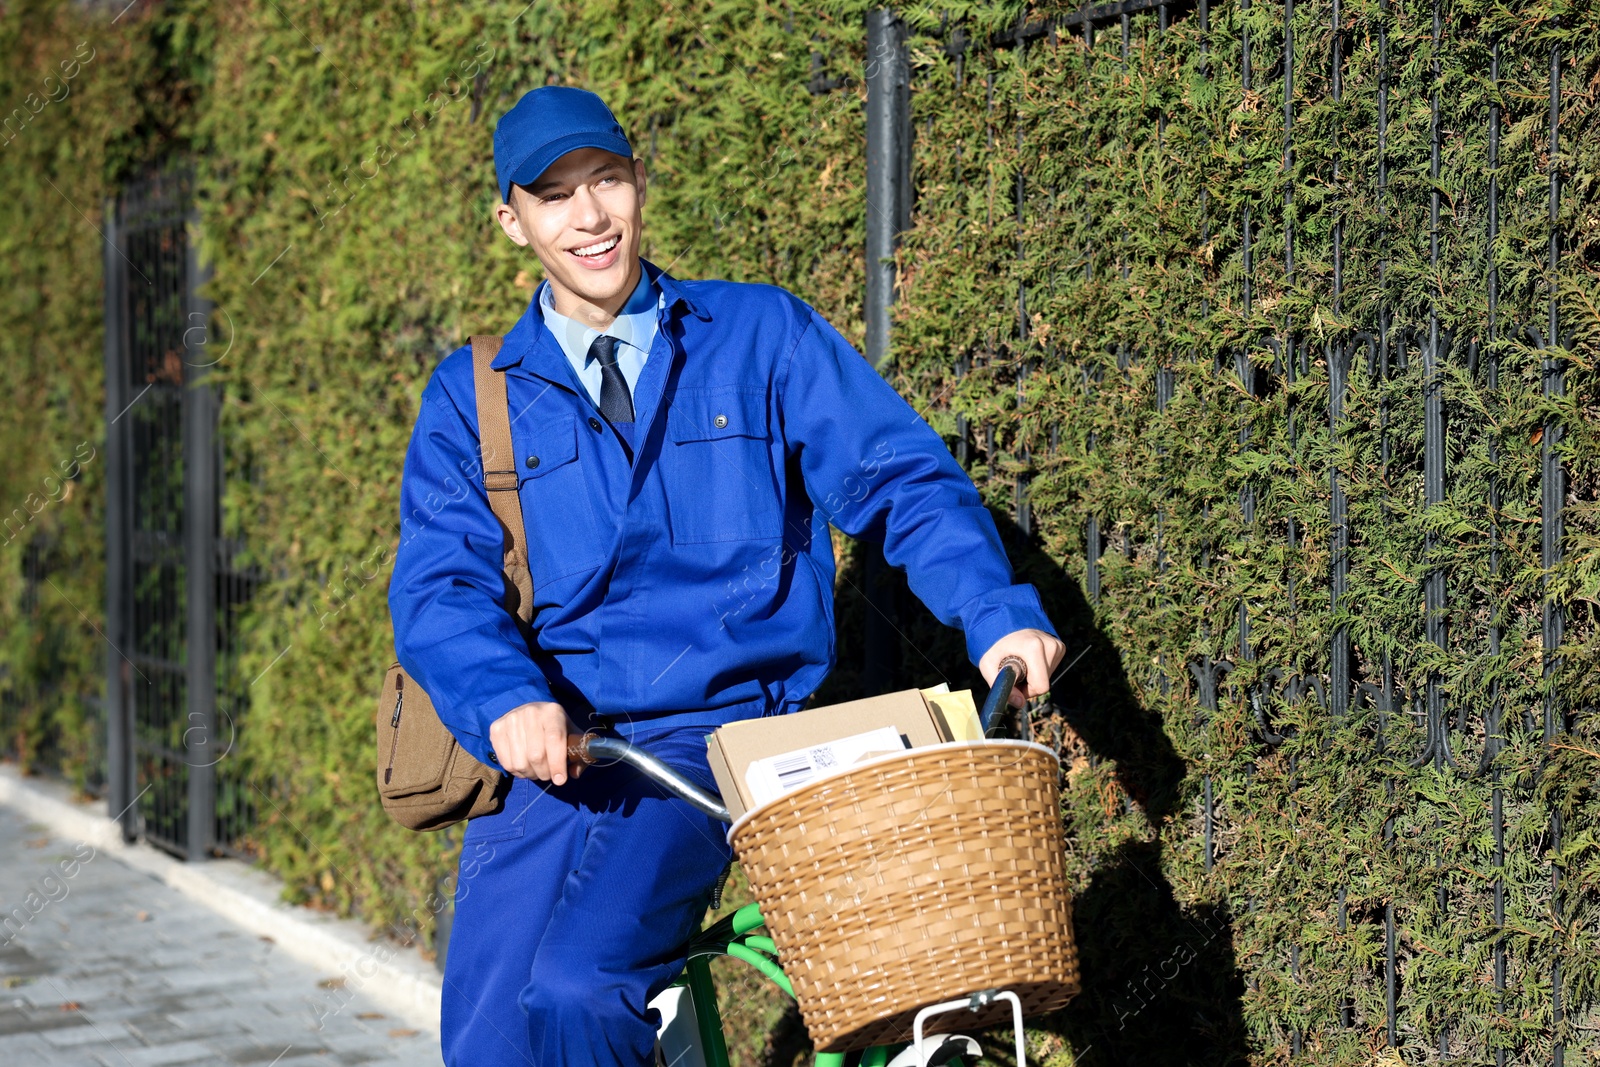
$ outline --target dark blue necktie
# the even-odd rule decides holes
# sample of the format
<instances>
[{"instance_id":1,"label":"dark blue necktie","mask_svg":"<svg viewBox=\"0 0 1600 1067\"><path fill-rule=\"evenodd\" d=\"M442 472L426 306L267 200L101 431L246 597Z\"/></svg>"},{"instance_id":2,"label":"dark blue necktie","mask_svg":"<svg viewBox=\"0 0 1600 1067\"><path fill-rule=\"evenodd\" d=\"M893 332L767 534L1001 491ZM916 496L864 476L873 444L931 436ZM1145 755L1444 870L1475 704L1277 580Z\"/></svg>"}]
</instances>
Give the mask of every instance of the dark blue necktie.
<instances>
[{"instance_id":1,"label":"dark blue necktie","mask_svg":"<svg viewBox=\"0 0 1600 1067\"><path fill-rule=\"evenodd\" d=\"M617 339L601 333L592 343L588 355L590 359L597 358L601 366L602 383L599 404L602 415L611 423L633 423L634 412L630 393L625 379L617 363L616 353Z\"/></svg>"}]
</instances>

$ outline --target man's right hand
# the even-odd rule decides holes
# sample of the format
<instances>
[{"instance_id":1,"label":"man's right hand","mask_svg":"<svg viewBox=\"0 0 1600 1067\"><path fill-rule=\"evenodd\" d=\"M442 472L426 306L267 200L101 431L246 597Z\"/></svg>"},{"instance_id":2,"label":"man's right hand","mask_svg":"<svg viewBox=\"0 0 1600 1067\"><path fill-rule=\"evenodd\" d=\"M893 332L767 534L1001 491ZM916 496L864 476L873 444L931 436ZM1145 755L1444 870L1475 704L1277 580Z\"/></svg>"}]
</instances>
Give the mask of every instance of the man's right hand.
<instances>
[{"instance_id":1,"label":"man's right hand","mask_svg":"<svg viewBox=\"0 0 1600 1067\"><path fill-rule=\"evenodd\" d=\"M500 717L490 726L490 741L497 761L502 769L513 776L549 781L558 786L564 784L569 776L575 778L581 774L582 764L567 757L568 735L582 733L571 723L562 705L548 702L535 702L520 706Z\"/></svg>"}]
</instances>

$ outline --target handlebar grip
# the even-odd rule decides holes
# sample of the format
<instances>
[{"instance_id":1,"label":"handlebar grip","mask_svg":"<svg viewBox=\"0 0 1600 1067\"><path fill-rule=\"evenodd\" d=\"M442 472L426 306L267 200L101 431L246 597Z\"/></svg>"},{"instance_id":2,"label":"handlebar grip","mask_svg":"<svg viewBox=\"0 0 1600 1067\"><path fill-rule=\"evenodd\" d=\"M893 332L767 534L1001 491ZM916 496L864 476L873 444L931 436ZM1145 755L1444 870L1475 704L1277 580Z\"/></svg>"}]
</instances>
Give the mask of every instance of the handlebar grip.
<instances>
[{"instance_id":1,"label":"handlebar grip","mask_svg":"<svg viewBox=\"0 0 1600 1067\"><path fill-rule=\"evenodd\" d=\"M1002 732L1004 721L1002 712L1008 706L1011 693L1016 684L1026 680L1026 665L1020 657L1011 655L1003 658L993 684L980 712L980 724L985 737L996 737Z\"/></svg>"},{"instance_id":2,"label":"handlebar grip","mask_svg":"<svg viewBox=\"0 0 1600 1067\"><path fill-rule=\"evenodd\" d=\"M588 743L592 735L588 734L579 735L575 734L568 734L567 753L570 758L586 766L593 766L597 761L596 757L590 752Z\"/></svg>"}]
</instances>

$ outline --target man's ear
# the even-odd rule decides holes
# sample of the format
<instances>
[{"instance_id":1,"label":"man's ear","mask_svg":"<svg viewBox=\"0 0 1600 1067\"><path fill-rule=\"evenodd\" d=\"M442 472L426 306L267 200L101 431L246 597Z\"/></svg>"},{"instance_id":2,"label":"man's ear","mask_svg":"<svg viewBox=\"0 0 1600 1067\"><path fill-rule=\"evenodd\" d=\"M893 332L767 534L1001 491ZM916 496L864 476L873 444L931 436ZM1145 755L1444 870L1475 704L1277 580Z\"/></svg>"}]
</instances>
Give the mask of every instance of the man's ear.
<instances>
[{"instance_id":1,"label":"man's ear","mask_svg":"<svg viewBox=\"0 0 1600 1067\"><path fill-rule=\"evenodd\" d=\"M645 162L639 158L634 158L632 162L636 183L637 195L641 206L645 203L647 179Z\"/></svg>"},{"instance_id":2,"label":"man's ear","mask_svg":"<svg viewBox=\"0 0 1600 1067\"><path fill-rule=\"evenodd\" d=\"M523 231L517 212L511 205L503 203L496 206L494 210L494 218L509 239L519 246L526 247L530 241ZM513 200L517 197L520 191L517 187L513 185L511 193Z\"/></svg>"}]
</instances>

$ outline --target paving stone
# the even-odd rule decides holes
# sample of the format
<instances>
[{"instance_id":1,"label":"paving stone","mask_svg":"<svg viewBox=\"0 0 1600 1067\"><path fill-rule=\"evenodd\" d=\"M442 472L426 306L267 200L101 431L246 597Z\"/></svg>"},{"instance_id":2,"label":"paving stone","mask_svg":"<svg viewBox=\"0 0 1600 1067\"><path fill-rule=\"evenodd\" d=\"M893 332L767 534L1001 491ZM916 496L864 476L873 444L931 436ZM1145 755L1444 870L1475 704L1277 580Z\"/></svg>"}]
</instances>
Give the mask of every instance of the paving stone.
<instances>
[{"instance_id":1,"label":"paving stone","mask_svg":"<svg viewBox=\"0 0 1600 1067\"><path fill-rule=\"evenodd\" d=\"M120 996L116 999L95 1003L90 1010L96 1022L112 1021L119 1024L123 1021L147 1015L153 1012L167 1012L206 1005L191 1004L184 998L143 987L131 980L127 996Z\"/></svg>"},{"instance_id":2,"label":"paving stone","mask_svg":"<svg viewBox=\"0 0 1600 1067\"><path fill-rule=\"evenodd\" d=\"M25 1032L0 1036L0 1061L10 1064L15 1056L31 1053L43 1055L51 1052L51 1047L40 1033Z\"/></svg>"},{"instance_id":3,"label":"paving stone","mask_svg":"<svg viewBox=\"0 0 1600 1067\"><path fill-rule=\"evenodd\" d=\"M66 1048L104 1042L111 1029L104 1021L95 1026L89 1025L85 1019L81 1025L43 1032L42 1036L44 1041L54 1048ZM116 1036L121 1036L126 1030L118 1023L115 1027Z\"/></svg>"},{"instance_id":4,"label":"paving stone","mask_svg":"<svg viewBox=\"0 0 1600 1067\"><path fill-rule=\"evenodd\" d=\"M55 977L46 977L23 988L24 998L36 1006L54 1008L63 1003L76 1002L84 1005L111 998L121 993L127 987L127 975L113 972L106 974L63 978Z\"/></svg>"},{"instance_id":5,"label":"paving stone","mask_svg":"<svg viewBox=\"0 0 1600 1067\"><path fill-rule=\"evenodd\" d=\"M171 1067L175 1065L204 1062L214 1063L218 1052L204 1044L193 1041L146 1047L130 1047L120 1041L114 1049L96 1050L96 1056L108 1067Z\"/></svg>"},{"instance_id":6,"label":"paving stone","mask_svg":"<svg viewBox=\"0 0 1600 1067\"><path fill-rule=\"evenodd\" d=\"M314 1042L308 1041L283 1045L273 1045L257 1043L245 1043L223 1047L219 1050L228 1063L248 1067L252 1065L265 1064L271 1067L280 1067L287 1062L305 1062L314 1056L319 1063L328 1064L333 1051Z\"/></svg>"},{"instance_id":7,"label":"paving stone","mask_svg":"<svg viewBox=\"0 0 1600 1067\"><path fill-rule=\"evenodd\" d=\"M146 1044L155 1045L187 1039L195 1036L194 1032L178 1025L169 1014L154 1012L124 1020L122 1025L132 1034Z\"/></svg>"},{"instance_id":8,"label":"paving stone","mask_svg":"<svg viewBox=\"0 0 1600 1067\"><path fill-rule=\"evenodd\" d=\"M82 1013L61 1011L58 1007L43 1009L25 1005L19 1008L10 1008L0 1011L0 1037L23 1033L44 1033L52 1030L71 1028L84 1025Z\"/></svg>"},{"instance_id":9,"label":"paving stone","mask_svg":"<svg viewBox=\"0 0 1600 1067\"><path fill-rule=\"evenodd\" d=\"M389 1018L361 1019L360 1014L381 1011L357 991L320 989L326 977L150 877L101 852L79 863L75 874L66 878L57 864L76 855L73 842L53 837L45 848L27 848L23 841L41 836L10 808L0 807L0 921L0 1067L177 1067L188 1064L294 1067L372 1064L384 1067L436 1067L441 1062L434 1035L391 1039L389 1030L404 1028ZM26 921L5 919L19 908Z\"/></svg>"},{"instance_id":10,"label":"paving stone","mask_svg":"<svg viewBox=\"0 0 1600 1067\"><path fill-rule=\"evenodd\" d=\"M249 1031L248 1020L255 1015L253 1008L229 1003L221 1006L172 1012L170 1018L183 1029L199 1032L238 1033Z\"/></svg>"},{"instance_id":11,"label":"paving stone","mask_svg":"<svg viewBox=\"0 0 1600 1067\"><path fill-rule=\"evenodd\" d=\"M175 970L162 973L158 979L164 992L183 994L214 992L224 994L258 988L260 978L247 970L248 962L241 961L241 967L232 974L198 966L191 969Z\"/></svg>"}]
</instances>

